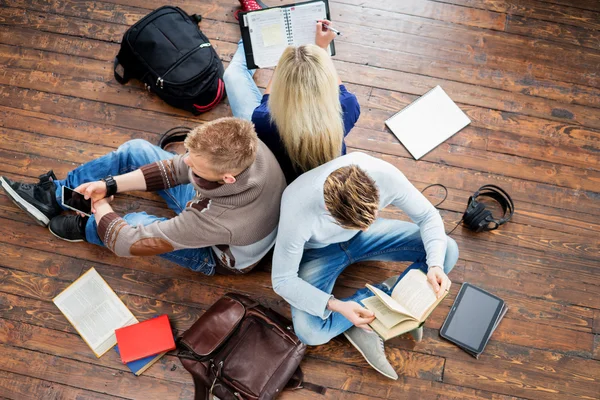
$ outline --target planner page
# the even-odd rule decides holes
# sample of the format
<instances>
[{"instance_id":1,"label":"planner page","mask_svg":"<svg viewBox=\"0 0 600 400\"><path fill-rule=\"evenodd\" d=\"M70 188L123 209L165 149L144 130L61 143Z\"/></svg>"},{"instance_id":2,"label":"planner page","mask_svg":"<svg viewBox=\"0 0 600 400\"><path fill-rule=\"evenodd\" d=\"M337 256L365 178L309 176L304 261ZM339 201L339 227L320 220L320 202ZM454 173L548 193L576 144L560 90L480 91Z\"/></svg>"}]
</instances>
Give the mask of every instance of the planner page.
<instances>
[{"instance_id":1,"label":"planner page","mask_svg":"<svg viewBox=\"0 0 600 400\"><path fill-rule=\"evenodd\" d=\"M286 29L286 21L284 8L272 8L267 10L249 13L247 19L253 54L255 64L261 68L271 67L277 65L280 56L288 45L288 41Z\"/></svg>"},{"instance_id":2,"label":"planner page","mask_svg":"<svg viewBox=\"0 0 600 400\"><path fill-rule=\"evenodd\" d=\"M313 3L290 7L288 13L290 21L291 32L294 45L298 46L306 44L314 44L315 42L317 20L327 19L326 7L325 2L320 1ZM331 54L331 49L329 49L329 53Z\"/></svg>"}]
</instances>

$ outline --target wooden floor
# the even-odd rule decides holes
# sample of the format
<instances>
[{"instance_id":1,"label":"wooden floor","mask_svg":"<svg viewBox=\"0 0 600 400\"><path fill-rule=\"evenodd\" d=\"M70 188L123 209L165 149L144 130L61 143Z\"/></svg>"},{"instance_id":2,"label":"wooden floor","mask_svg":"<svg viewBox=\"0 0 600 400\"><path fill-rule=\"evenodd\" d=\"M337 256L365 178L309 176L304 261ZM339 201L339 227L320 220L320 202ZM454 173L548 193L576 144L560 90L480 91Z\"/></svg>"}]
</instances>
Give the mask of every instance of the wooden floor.
<instances>
[{"instance_id":1,"label":"wooden floor","mask_svg":"<svg viewBox=\"0 0 600 400\"><path fill-rule=\"evenodd\" d=\"M347 87L358 96L363 114L347 140L350 149L368 152L396 165L420 189L431 183L445 183L450 198L440 207L448 230L459 220L469 194L485 183L499 184L514 196L517 211L512 222L493 233L473 234L460 227L453 235L460 247L460 261L450 276L454 290L427 322L424 341L418 344L404 337L388 343L388 356L401 377L395 382L378 375L344 339L311 349L303 364L308 380L328 387L326 399L588 399L600 399L600 0L331 0L332 18L344 35L337 40L336 66ZM125 29L153 9L168 3L205 16L201 25L225 62L231 59L240 33L233 17L236 0L0 0L0 174L27 182L52 168L60 179L75 166L109 152L132 137L156 141L162 132L176 125L189 125L231 114L227 104L197 118L167 106L136 83L121 87L112 77L112 62ZM231 290L249 294L287 314L287 305L272 292L267 270L240 277L203 277L157 258L120 259L98 246L62 242L37 226L1 193L0 204L0 397L12 399L193 399L193 382L174 355L168 355L139 378L131 374L112 351L98 360L50 300L89 267L95 267L140 320L166 312L179 330L186 330L218 297ZM471 125L416 163L385 127L383 120L439 83L472 119ZM506 299L510 309L479 361L440 339L437 333L461 282L469 281ZM372 263L352 266L339 280L342 293L394 275L403 265ZM170 215L156 196L142 193L120 198L116 208L120 214L133 211ZM320 398L309 391L285 393L283 399ZM272 71L258 71L256 81L264 87ZM387 215L404 218L392 210Z\"/></svg>"}]
</instances>

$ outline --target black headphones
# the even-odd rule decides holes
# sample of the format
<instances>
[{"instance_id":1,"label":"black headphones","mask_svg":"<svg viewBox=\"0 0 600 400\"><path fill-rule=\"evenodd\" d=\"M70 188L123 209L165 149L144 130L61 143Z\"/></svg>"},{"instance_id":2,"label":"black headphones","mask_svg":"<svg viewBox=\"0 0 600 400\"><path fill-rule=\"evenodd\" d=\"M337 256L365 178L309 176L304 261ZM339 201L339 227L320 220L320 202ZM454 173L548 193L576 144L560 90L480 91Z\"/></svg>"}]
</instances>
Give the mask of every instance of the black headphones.
<instances>
[{"instance_id":1,"label":"black headphones","mask_svg":"<svg viewBox=\"0 0 600 400\"><path fill-rule=\"evenodd\" d=\"M484 185L477 190L468 200L467 208L463 215L463 221L468 228L473 231L478 232L494 230L511 219L514 212L514 204L508 193L499 187L494 185ZM491 198L500 204L503 210L503 215L501 219L494 218L491 211L487 210L485 204L477 201L477 197L487 197Z\"/></svg>"}]
</instances>

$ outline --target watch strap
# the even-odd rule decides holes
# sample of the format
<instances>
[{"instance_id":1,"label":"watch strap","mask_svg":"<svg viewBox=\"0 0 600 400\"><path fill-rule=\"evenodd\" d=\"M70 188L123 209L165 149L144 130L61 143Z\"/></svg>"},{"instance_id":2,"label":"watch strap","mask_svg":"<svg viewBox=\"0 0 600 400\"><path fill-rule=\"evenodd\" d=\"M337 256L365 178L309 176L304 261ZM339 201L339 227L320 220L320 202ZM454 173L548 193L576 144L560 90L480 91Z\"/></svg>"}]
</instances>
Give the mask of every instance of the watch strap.
<instances>
[{"instance_id":1,"label":"watch strap","mask_svg":"<svg viewBox=\"0 0 600 400\"><path fill-rule=\"evenodd\" d=\"M118 189L117 184L115 180L112 176L108 176L106 177L101 179L101 181L105 181L106 185L107 192L105 198L110 197L116 194Z\"/></svg>"}]
</instances>

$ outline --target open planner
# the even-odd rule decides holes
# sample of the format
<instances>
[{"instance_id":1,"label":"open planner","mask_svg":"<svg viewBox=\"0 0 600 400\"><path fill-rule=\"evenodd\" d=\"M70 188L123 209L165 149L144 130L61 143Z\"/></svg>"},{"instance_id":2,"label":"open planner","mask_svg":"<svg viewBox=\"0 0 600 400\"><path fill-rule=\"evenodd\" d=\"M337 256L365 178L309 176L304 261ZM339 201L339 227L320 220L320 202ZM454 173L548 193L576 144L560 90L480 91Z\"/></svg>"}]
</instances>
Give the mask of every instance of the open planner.
<instances>
[{"instance_id":1,"label":"open planner","mask_svg":"<svg viewBox=\"0 0 600 400\"><path fill-rule=\"evenodd\" d=\"M327 0L312 1L248 12L240 14L239 20L248 69L272 67L277 65L279 59L286 47L291 45L296 46L315 43L316 27L317 20L329 19L329 8ZM329 48L329 55L335 55L335 49L333 41Z\"/></svg>"}]
</instances>

